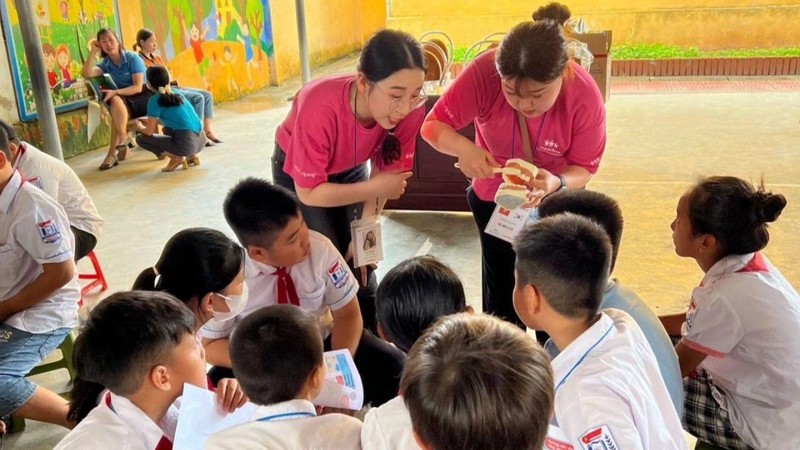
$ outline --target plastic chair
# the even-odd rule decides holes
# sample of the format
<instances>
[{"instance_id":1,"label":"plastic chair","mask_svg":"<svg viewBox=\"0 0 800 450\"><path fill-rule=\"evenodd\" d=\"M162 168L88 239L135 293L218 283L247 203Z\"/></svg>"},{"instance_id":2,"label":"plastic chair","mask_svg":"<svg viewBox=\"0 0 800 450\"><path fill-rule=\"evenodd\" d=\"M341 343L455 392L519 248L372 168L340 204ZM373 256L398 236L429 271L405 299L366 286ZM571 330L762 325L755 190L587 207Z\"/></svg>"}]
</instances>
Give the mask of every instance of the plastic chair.
<instances>
[{"instance_id":1,"label":"plastic chair","mask_svg":"<svg viewBox=\"0 0 800 450\"><path fill-rule=\"evenodd\" d=\"M79 274L79 280L91 280L90 282L81 288L81 298L79 304L81 307L83 304L83 297L100 285L100 293L108 289L108 285L99 262L94 252L92 250L87 256L90 260L94 269L94 273Z\"/></svg>"}]
</instances>

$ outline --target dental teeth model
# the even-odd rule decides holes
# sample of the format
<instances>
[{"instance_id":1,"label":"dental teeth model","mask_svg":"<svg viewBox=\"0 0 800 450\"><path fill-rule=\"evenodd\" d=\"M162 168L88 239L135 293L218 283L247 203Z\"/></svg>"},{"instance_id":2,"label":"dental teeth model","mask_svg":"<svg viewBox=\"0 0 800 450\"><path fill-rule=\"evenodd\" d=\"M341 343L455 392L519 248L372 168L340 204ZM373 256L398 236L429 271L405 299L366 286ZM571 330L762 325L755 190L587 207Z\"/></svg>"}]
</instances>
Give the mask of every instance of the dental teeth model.
<instances>
[{"instance_id":1,"label":"dental teeth model","mask_svg":"<svg viewBox=\"0 0 800 450\"><path fill-rule=\"evenodd\" d=\"M529 183L535 178L538 172L538 168L534 165L522 159L509 159L506 163L505 167L499 171L502 175L504 181L500 186L495 197L495 202L502 207L506 209L511 210L518 208L528 202L528 195L530 191Z\"/></svg>"}]
</instances>

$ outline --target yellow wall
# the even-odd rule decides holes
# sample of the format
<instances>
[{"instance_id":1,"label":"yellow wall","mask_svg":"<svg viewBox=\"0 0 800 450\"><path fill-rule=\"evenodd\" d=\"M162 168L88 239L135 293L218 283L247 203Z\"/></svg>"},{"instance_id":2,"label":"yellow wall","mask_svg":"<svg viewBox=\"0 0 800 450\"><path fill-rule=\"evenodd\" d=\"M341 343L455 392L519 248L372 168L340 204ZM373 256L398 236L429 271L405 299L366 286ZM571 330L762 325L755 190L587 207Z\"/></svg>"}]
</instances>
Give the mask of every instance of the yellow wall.
<instances>
[{"instance_id":1,"label":"yellow wall","mask_svg":"<svg viewBox=\"0 0 800 450\"><path fill-rule=\"evenodd\" d=\"M789 47L800 46L800 3L796 0L628 0L622 1L579 0L562 2L569 6L574 17L583 17L592 29L613 29L615 43L657 43L684 46L696 46L703 50ZM467 46L494 32L507 30L517 23L530 19L531 12L549 1L523 2L515 0L436 0L391 0L390 15L387 21L388 27L403 29L417 36L428 30L441 30L450 35L458 46Z\"/></svg>"},{"instance_id":2,"label":"yellow wall","mask_svg":"<svg viewBox=\"0 0 800 450\"><path fill-rule=\"evenodd\" d=\"M312 66L317 66L332 59L357 51L370 36L379 29L386 27L386 15L385 0L305 0L309 55ZM295 0L270 0L272 19L278 82L282 83L289 77L300 75L299 47L296 18Z\"/></svg>"}]
</instances>

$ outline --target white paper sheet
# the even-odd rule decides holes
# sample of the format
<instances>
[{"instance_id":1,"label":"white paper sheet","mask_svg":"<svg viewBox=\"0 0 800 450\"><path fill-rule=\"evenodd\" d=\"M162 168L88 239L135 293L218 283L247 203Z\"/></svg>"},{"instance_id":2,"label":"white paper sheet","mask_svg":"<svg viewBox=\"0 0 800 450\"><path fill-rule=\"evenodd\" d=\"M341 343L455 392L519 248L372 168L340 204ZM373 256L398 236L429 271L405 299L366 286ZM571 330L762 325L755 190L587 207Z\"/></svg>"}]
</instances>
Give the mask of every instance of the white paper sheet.
<instances>
[{"instance_id":1,"label":"white paper sheet","mask_svg":"<svg viewBox=\"0 0 800 450\"><path fill-rule=\"evenodd\" d=\"M173 448L184 450L202 450L211 434L227 428L245 423L250 421L257 405L249 402L231 413L222 411L216 400L216 394L211 391L187 384L185 384L180 406L178 423Z\"/></svg>"},{"instance_id":2,"label":"white paper sheet","mask_svg":"<svg viewBox=\"0 0 800 450\"><path fill-rule=\"evenodd\" d=\"M348 350L337 350L323 353L327 371L322 392L312 401L315 405L355 410L360 410L364 402L363 384L354 362Z\"/></svg>"},{"instance_id":3,"label":"white paper sheet","mask_svg":"<svg viewBox=\"0 0 800 450\"><path fill-rule=\"evenodd\" d=\"M96 101L90 100L88 103L88 114L87 137L87 142L91 142L91 140L96 130L100 124L102 119L101 114L101 106Z\"/></svg>"}]
</instances>

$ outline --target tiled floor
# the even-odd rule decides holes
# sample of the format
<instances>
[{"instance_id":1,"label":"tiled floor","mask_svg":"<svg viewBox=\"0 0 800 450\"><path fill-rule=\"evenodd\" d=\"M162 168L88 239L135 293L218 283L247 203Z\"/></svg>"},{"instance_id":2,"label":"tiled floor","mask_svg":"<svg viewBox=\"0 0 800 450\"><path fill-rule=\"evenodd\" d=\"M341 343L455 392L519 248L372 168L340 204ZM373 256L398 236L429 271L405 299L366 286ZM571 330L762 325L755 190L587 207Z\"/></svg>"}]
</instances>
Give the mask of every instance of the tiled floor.
<instances>
[{"instance_id":1,"label":"tiled floor","mask_svg":"<svg viewBox=\"0 0 800 450\"><path fill-rule=\"evenodd\" d=\"M615 275L638 292L658 313L681 311L689 292L702 276L698 267L692 262L674 255L669 227L678 197L699 175L733 174L757 181L763 174L769 187L786 195L790 204L779 221L771 228L772 240L766 253L796 287L800 284L800 212L800 168L800 79L758 81L736 80L674 81L616 80L608 109L608 145L602 168L590 186L618 199L625 215L626 229ZM226 191L240 178L251 175L268 177L274 130L288 111L288 99L299 87L297 81L284 87L269 89L236 102L217 106L216 130L226 143L202 152L202 166L167 174L158 171L163 164L146 151L134 151L131 158L109 172L97 172L104 150L84 154L69 161L86 184L107 224L96 250L111 285L110 292L129 288L138 273L155 262L165 241L178 230L192 226L207 226L230 232L221 214L221 204ZM380 266L379 276L397 262L420 253L431 253L451 265L464 281L471 304L480 305L480 255L474 223L468 214L456 214L394 211L385 213L386 259ZM50 449L66 432L56 427L29 421L28 431L8 438L4 449ZM356 64L352 57L326 68L324 73L348 71ZM63 376L45 381L45 385L63 383ZM721 92L715 86L730 86Z\"/></svg>"}]
</instances>

